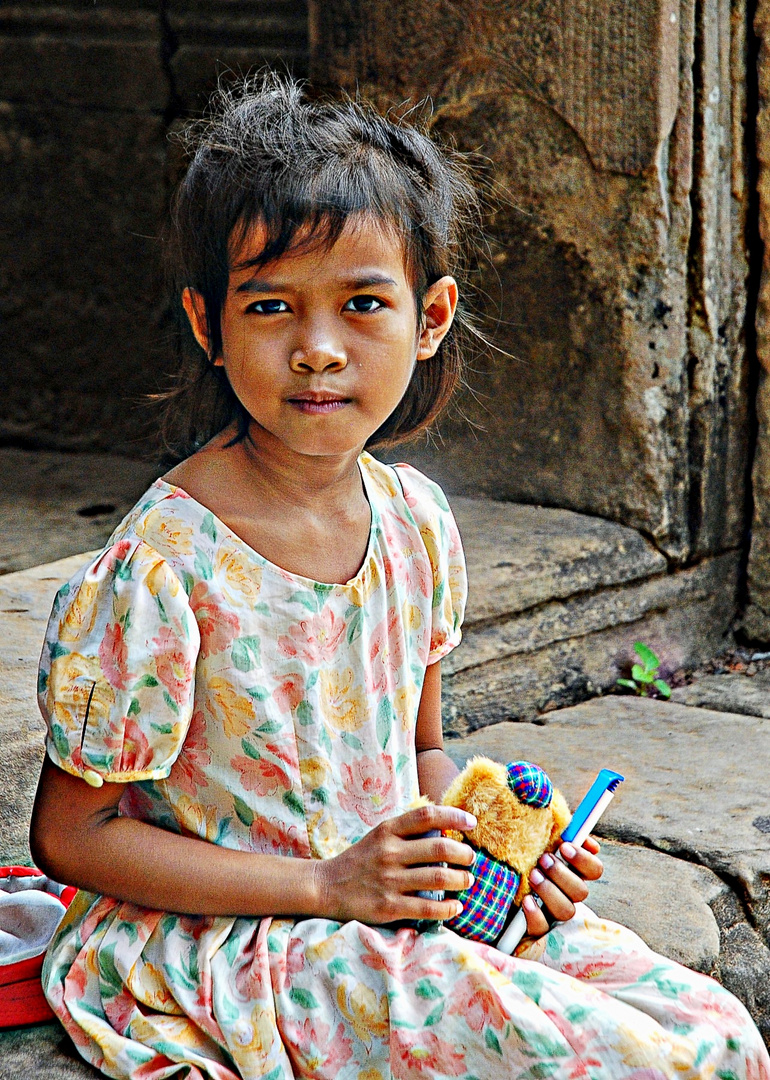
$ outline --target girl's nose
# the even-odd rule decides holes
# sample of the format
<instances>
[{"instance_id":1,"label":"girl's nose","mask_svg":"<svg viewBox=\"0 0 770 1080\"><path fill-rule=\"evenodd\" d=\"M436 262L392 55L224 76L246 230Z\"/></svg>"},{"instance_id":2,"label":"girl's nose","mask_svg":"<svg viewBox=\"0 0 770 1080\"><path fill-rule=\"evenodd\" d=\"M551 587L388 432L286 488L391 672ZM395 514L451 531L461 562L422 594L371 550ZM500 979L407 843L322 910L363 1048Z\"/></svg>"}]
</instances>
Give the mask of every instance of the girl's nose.
<instances>
[{"instance_id":1,"label":"girl's nose","mask_svg":"<svg viewBox=\"0 0 770 1080\"><path fill-rule=\"evenodd\" d=\"M291 370L298 373L310 373L333 372L341 370L347 365L347 359L345 351L340 344L327 339L313 342L304 342L292 351L289 362Z\"/></svg>"}]
</instances>

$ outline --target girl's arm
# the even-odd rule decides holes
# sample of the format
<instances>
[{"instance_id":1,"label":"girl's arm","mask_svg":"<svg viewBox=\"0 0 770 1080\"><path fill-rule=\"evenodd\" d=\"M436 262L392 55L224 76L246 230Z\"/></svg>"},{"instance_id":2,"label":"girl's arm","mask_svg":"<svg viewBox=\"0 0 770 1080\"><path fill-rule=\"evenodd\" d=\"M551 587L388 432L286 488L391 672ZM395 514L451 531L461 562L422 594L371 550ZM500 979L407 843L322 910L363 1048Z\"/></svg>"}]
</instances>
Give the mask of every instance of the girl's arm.
<instances>
[{"instance_id":1,"label":"girl's arm","mask_svg":"<svg viewBox=\"0 0 770 1080\"><path fill-rule=\"evenodd\" d=\"M579 850L568 844L561 845L561 853L574 871L549 855L544 855L530 877L531 890L542 898L546 910L558 921L566 921L575 915L575 903L586 899L589 891L585 881L597 880L603 872L602 864L596 856L600 845L590 836ZM458 770L443 749L443 729L441 715L441 666L439 661L427 667L418 717L415 740L418 772L421 793L438 802ZM527 919L527 933L531 936L543 936L550 928L543 911L536 905L531 897L526 897L522 905Z\"/></svg>"},{"instance_id":2,"label":"girl's arm","mask_svg":"<svg viewBox=\"0 0 770 1080\"><path fill-rule=\"evenodd\" d=\"M470 882L466 867L474 860L471 848L445 837L421 838L428 830L466 829L474 823L462 810L437 806L422 807L382 823L336 858L322 861L232 850L200 839L186 837L117 813L124 785L108 782L96 789L45 759L31 819L30 844L34 862L53 879L145 907L179 913L240 916L293 915L381 923L401 919L448 919L458 912L455 899L437 902L413 895L419 890L443 889L461 892Z\"/></svg>"}]
</instances>

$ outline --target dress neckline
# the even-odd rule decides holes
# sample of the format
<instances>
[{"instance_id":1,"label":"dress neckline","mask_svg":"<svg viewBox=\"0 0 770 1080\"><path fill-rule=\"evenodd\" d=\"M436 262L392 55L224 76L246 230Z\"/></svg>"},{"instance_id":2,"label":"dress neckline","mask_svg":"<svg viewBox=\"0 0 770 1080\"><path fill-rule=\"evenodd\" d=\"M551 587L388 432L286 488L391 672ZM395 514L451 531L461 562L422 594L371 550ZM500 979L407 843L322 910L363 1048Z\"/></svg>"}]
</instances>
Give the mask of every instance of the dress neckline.
<instances>
[{"instance_id":1,"label":"dress neckline","mask_svg":"<svg viewBox=\"0 0 770 1080\"><path fill-rule=\"evenodd\" d=\"M178 492L182 498L202 512L203 516L210 515L219 533L227 537L258 563L283 577L296 581L312 589L326 589L330 590L357 586L367 571L373 558L379 515L372 490L375 486L368 474L368 455L362 454L357 461L366 499L369 505L371 518L367 545L364 557L356 574L345 582L322 582L288 570L269 560L249 544L208 507L190 494L183 488L158 477L152 486L163 488L170 492Z\"/></svg>"}]
</instances>

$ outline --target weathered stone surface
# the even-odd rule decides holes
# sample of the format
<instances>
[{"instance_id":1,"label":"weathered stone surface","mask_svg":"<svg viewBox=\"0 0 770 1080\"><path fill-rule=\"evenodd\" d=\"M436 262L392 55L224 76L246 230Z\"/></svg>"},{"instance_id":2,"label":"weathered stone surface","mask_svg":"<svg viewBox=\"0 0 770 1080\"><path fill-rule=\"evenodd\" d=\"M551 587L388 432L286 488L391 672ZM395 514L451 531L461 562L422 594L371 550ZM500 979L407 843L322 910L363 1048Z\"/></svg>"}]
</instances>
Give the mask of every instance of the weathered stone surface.
<instances>
[{"instance_id":1,"label":"weathered stone surface","mask_svg":"<svg viewBox=\"0 0 770 1080\"><path fill-rule=\"evenodd\" d=\"M763 367L759 375L756 399L757 437L752 474L753 515L747 572L748 580L748 602L742 624L744 631L751 640L770 643L770 373ZM764 364L770 366L770 332L766 328L767 347L762 355ZM768 131L767 163L764 167L765 174L770 160L770 131ZM768 294L765 304L770 308L770 282L763 287ZM770 198L770 190L763 197ZM770 203L766 212L770 215ZM770 127L770 116L766 121ZM767 282L767 269L764 273Z\"/></svg>"},{"instance_id":2,"label":"weathered stone surface","mask_svg":"<svg viewBox=\"0 0 770 1080\"><path fill-rule=\"evenodd\" d=\"M646 848L604 841L600 855L605 867L603 878L592 884L588 903L598 915L631 928L654 950L689 967L709 974L713 972L720 954L720 932L710 905L729 890L728 886L709 869Z\"/></svg>"},{"instance_id":3,"label":"weathered stone surface","mask_svg":"<svg viewBox=\"0 0 770 1080\"><path fill-rule=\"evenodd\" d=\"M162 31L158 4L148 0L122 0L121 4L78 6L31 3L5 4L0 15L0 67L2 71L1 98L47 109L53 104L88 108L161 112L167 107L169 91L159 44Z\"/></svg>"},{"instance_id":4,"label":"weathered stone surface","mask_svg":"<svg viewBox=\"0 0 770 1080\"><path fill-rule=\"evenodd\" d=\"M567 511L478 499L458 498L452 500L452 506L463 540L471 585L465 623L473 623L523 611L548 601L593 591L602 586L612 586L665 572L666 559L637 532L608 521Z\"/></svg>"},{"instance_id":5,"label":"weathered stone surface","mask_svg":"<svg viewBox=\"0 0 770 1080\"><path fill-rule=\"evenodd\" d=\"M0 1032L0 1080L93 1080L104 1075L83 1062L58 1022L34 1027Z\"/></svg>"},{"instance_id":6,"label":"weathered stone surface","mask_svg":"<svg viewBox=\"0 0 770 1080\"><path fill-rule=\"evenodd\" d=\"M101 454L61 454L0 448L0 474L4 479L0 495L0 574L48 562L103 545L115 527L161 471L160 467L141 461Z\"/></svg>"},{"instance_id":7,"label":"weathered stone surface","mask_svg":"<svg viewBox=\"0 0 770 1080\"><path fill-rule=\"evenodd\" d=\"M3 362L0 366L0 436L56 446L84 449L100 444L137 456L149 410L138 406L146 394L159 388L162 377L161 350L156 337L164 311L159 299L156 238L164 204L164 127L162 117L147 114L48 107L44 112L26 105L0 104L0 157L4 175L3 227L0 254L5 270L0 284L0 312L3 317Z\"/></svg>"},{"instance_id":8,"label":"weathered stone surface","mask_svg":"<svg viewBox=\"0 0 770 1080\"><path fill-rule=\"evenodd\" d=\"M705 561L693 569L543 604L513 616L477 626L468 621L462 643L444 662L444 717L446 730L458 734L509 719L533 720L540 712L566 705L613 686L618 678L628 673L635 659L632 646L640 639L651 646L661 658L664 675L681 667L695 666L726 648L736 608L739 573L739 555L730 554Z\"/></svg>"},{"instance_id":9,"label":"weathered stone surface","mask_svg":"<svg viewBox=\"0 0 770 1080\"><path fill-rule=\"evenodd\" d=\"M742 1000L749 1010L764 1038L770 1048L770 951L759 933L750 926L736 897L730 890L725 890L713 900L712 908L720 929L720 955L713 974L724 986Z\"/></svg>"},{"instance_id":10,"label":"weathered stone surface","mask_svg":"<svg viewBox=\"0 0 770 1080\"><path fill-rule=\"evenodd\" d=\"M711 0L699 7L699 55L695 54L695 4L683 2L678 11L656 3L564 7L544 18L540 5L482 3L462 10L426 0L401 4L311 3L313 77L396 102L431 95L434 129L464 148L480 150L492 163L492 180L507 197L490 217L494 263L481 285L503 316L495 338L506 352L477 361L461 412L478 426L473 432L459 419L442 424L443 441L409 453L454 492L563 506L605 516L646 531L672 559L715 552L741 543L746 442L744 415L746 370L741 339L745 261L740 11ZM649 35L651 73L642 98L627 95L624 44L639 32ZM641 131L654 132L655 151L631 169L623 147ZM572 100L595 101L591 132L561 94L562 69ZM629 33L599 54L590 51L600 35L629 20ZM626 115L625 132L600 118L616 92L615 118ZM670 64L669 32L679 38L679 84ZM430 36L412 32L429 24Z\"/></svg>"},{"instance_id":11,"label":"weathered stone surface","mask_svg":"<svg viewBox=\"0 0 770 1080\"><path fill-rule=\"evenodd\" d=\"M216 84L218 75L227 79L228 73L244 73L264 65L276 66L302 77L307 71L308 14L306 0L270 0L255 6L252 0L171 0L165 7L166 18L177 43L170 64L175 93L188 109L199 110Z\"/></svg>"},{"instance_id":12,"label":"weathered stone surface","mask_svg":"<svg viewBox=\"0 0 770 1080\"><path fill-rule=\"evenodd\" d=\"M55 592L89 558L86 553L29 570L0 577L0 864L19 863L24 864L30 862L27 831L43 750L44 725L35 700L36 672L46 624Z\"/></svg>"},{"instance_id":13,"label":"weathered stone surface","mask_svg":"<svg viewBox=\"0 0 770 1080\"><path fill-rule=\"evenodd\" d=\"M671 695L672 699L680 704L711 709L718 711L759 717L770 718L770 673L761 672L751 677L741 674L728 674L704 676L691 684L674 690Z\"/></svg>"},{"instance_id":14,"label":"weathered stone surface","mask_svg":"<svg viewBox=\"0 0 770 1080\"><path fill-rule=\"evenodd\" d=\"M448 741L449 752L462 760L477 752L504 761L520 758L537 761L549 772L572 806L580 799L602 766L616 769L627 777L596 829L597 834L650 847L700 863L739 884L752 919L766 939L770 939L770 791L766 780L770 766L770 721L657 701L612 695L547 715L543 726L527 724L497 724L459 741Z\"/></svg>"}]
</instances>

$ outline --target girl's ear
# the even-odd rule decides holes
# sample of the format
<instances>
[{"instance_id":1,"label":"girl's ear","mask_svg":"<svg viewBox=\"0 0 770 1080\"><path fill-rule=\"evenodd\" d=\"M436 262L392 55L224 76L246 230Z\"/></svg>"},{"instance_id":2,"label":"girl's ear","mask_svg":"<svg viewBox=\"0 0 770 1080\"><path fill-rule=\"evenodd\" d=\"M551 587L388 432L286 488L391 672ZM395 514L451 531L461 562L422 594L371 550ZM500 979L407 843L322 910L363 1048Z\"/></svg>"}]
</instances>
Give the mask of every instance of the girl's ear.
<instances>
[{"instance_id":1,"label":"girl's ear","mask_svg":"<svg viewBox=\"0 0 770 1080\"><path fill-rule=\"evenodd\" d=\"M444 276L427 289L423 302L423 312L417 352L417 360L426 360L433 356L452 324L458 300L458 288L455 279L450 276Z\"/></svg>"},{"instance_id":2,"label":"girl's ear","mask_svg":"<svg viewBox=\"0 0 770 1080\"><path fill-rule=\"evenodd\" d=\"M182 294L182 303L197 342L210 359L208 324L205 307L205 302L202 294L190 288L185 288Z\"/></svg>"}]
</instances>

